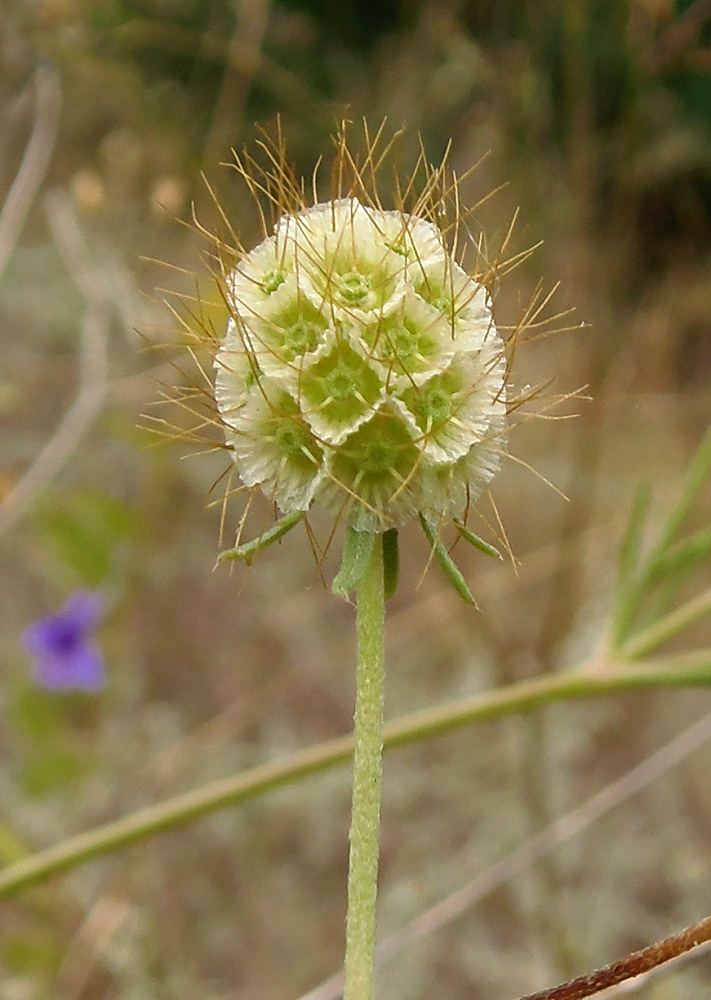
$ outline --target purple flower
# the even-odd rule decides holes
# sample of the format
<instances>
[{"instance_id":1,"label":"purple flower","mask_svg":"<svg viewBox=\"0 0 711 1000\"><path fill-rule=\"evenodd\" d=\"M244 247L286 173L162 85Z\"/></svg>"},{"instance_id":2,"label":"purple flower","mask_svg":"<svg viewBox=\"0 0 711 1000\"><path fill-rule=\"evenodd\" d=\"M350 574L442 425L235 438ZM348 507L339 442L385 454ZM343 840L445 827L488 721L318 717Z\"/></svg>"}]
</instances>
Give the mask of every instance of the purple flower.
<instances>
[{"instance_id":1,"label":"purple flower","mask_svg":"<svg viewBox=\"0 0 711 1000\"><path fill-rule=\"evenodd\" d=\"M76 689L93 692L98 690L105 684L105 666L102 656L90 638L99 620L102 609L102 600L96 592L78 591L72 595L59 613L45 617L26 629L22 637L24 647L35 657L35 678L40 685L52 691Z\"/></svg>"}]
</instances>

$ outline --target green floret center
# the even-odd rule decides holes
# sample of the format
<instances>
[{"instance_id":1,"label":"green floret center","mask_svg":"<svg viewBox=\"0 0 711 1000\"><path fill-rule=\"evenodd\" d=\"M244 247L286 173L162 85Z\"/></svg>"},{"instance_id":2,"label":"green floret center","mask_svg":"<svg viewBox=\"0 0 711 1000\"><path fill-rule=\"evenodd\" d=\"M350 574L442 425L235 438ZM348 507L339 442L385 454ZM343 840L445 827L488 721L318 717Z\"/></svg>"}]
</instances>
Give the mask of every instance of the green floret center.
<instances>
[{"instance_id":1,"label":"green floret center","mask_svg":"<svg viewBox=\"0 0 711 1000\"><path fill-rule=\"evenodd\" d=\"M417 354L419 346L419 338L417 332L404 323L399 326L394 334L389 334L386 339L385 352L386 356L404 361L409 361Z\"/></svg>"},{"instance_id":2,"label":"green floret center","mask_svg":"<svg viewBox=\"0 0 711 1000\"><path fill-rule=\"evenodd\" d=\"M362 336L377 359L401 374L409 375L427 370L438 351L437 342L419 318L401 314L395 317L381 317L377 324L363 330Z\"/></svg>"},{"instance_id":3,"label":"green floret center","mask_svg":"<svg viewBox=\"0 0 711 1000\"><path fill-rule=\"evenodd\" d=\"M417 282L416 290L420 297L435 308L451 321L459 313L456 302L456 295L452 295L454 291L447 275L444 281L423 276L422 280Z\"/></svg>"},{"instance_id":4,"label":"green floret center","mask_svg":"<svg viewBox=\"0 0 711 1000\"><path fill-rule=\"evenodd\" d=\"M435 387L426 387L419 397L415 407L417 416L421 419L430 420L437 422L447 419L452 414L452 397L441 388Z\"/></svg>"},{"instance_id":5,"label":"green floret center","mask_svg":"<svg viewBox=\"0 0 711 1000\"><path fill-rule=\"evenodd\" d=\"M348 304L355 305L364 300L367 296L371 288L371 283L368 277L357 272L353 271L342 275L337 278L337 282L338 292L342 300Z\"/></svg>"},{"instance_id":6,"label":"green floret center","mask_svg":"<svg viewBox=\"0 0 711 1000\"><path fill-rule=\"evenodd\" d=\"M323 455L322 450L308 427L301 418L297 403L286 392L273 399L274 414L268 418L262 429L265 438L271 441L291 467L312 473L315 466L321 462Z\"/></svg>"},{"instance_id":7,"label":"green floret center","mask_svg":"<svg viewBox=\"0 0 711 1000\"><path fill-rule=\"evenodd\" d=\"M305 353L314 351L318 345L322 329L315 324L304 319L299 319L284 331L284 352L287 360L292 360L296 357Z\"/></svg>"},{"instance_id":8,"label":"green floret center","mask_svg":"<svg viewBox=\"0 0 711 1000\"><path fill-rule=\"evenodd\" d=\"M260 286L265 295L271 295L286 281L286 275L280 269L272 269L263 276Z\"/></svg>"},{"instance_id":9,"label":"green floret center","mask_svg":"<svg viewBox=\"0 0 711 1000\"><path fill-rule=\"evenodd\" d=\"M381 387L380 379L363 358L352 349L345 341L341 341L324 357L302 372L300 384L302 395L309 407L320 414L321 418L334 423L334 427L340 427L356 419L379 398Z\"/></svg>"},{"instance_id":10,"label":"green floret center","mask_svg":"<svg viewBox=\"0 0 711 1000\"><path fill-rule=\"evenodd\" d=\"M394 466L401 448L393 444L373 443L364 444L359 459L359 464L362 470L371 475L377 475L389 472Z\"/></svg>"},{"instance_id":11,"label":"green floret center","mask_svg":"<svg viewBox=\"0 0 711 1000\"><path fill-rule=\"evenodd\" d=\"M306 428L291 420L284 420L276 429L274 436L274 441L283 453L291 457L304 454L309 451L309 446L312 442L312 437Z\"/></svg>"},{"instance_id":12,"label":"green floret center","mask_svg":"<svg viewBox=\"0 0 711 1000\"><path fill-rule=\"evenodd\" d=\"M306 462L311 466L322 458L322 451L307 425L302 419L297 402L286 392L279 392L270 402L271 414L266 418L259 431L260 435L274 444L284 456L292 462Z\"/></svg>"},{"instance_id":13,"label":"green floret center","mask_svg":"<svg viewBox=\"0 0 711 1000\"><path fill-rule=\"evenodd\" d=\"M356 487L356 492L360 493L359 483L367 491L367 487L388 482L393 483L393 490L401 482L409 477L418 459L418 450L402 421L392 414L377 413L372 419L349 437L338 452L334 466L334 474L339 481L350 487Z\"/></svg>"},{"instance_id":14,"label":"green floret center","mask_svg":"<svg viewBox=\"0 0 711 1000\"><path fill-rule=\"evenodd\" d=\"M408 249L401 240L395 241L389 241L385 240L384 243L388 249L397 254L404 257L408 257L410 253L409 247Z\"/></svg>"},{"instance_id":15,"label":"green floret center","mask_svg":"<svg viewBox=\"0 0 711 1000\"><path fill-rule=\"evenodd\" d=\"M423 386L410 388L403 395L403 400L411 411L421 429L427 431L434 427L440 427L448 422L461 406L461 393L463 386L460 378L454 373L449 371L431 379Z\"/></svg>"},{"instance_id":16,"label":"green floret center","mask_svg":"<svg viewBox=\"0 0 711 1000\"><path fill-rule=\"evenodd\" d=\"M453 319L454 309L452 298L442 293L435 296L430 300L431 305L432 305L450 319Z\"/></svg>"},{"instance_id":17,"label":"green floret center","mask_svg":"<svg viewBox=\"0 0 711 1000\"><path fill-rule=\"evenodd\" d=\"M345 364L339 364L323 381L324 389L328 396L335 400L344 400L353 395L358 387L358 379L355 373Z\"/></svg>"},{"instance_id":18,"label":"green floret center","mask_svg":"<svg viewBox=\"0 0 711 1000\"><path fill-rule=\"evenodd\" d=\"M300 297L284 305L267 320L262 321L259 326L259 332L266 348L273 352L277 357L290 363L298 357L316 350L328 325L323 315L306 298Z\"/></svg>"}]
</instances>

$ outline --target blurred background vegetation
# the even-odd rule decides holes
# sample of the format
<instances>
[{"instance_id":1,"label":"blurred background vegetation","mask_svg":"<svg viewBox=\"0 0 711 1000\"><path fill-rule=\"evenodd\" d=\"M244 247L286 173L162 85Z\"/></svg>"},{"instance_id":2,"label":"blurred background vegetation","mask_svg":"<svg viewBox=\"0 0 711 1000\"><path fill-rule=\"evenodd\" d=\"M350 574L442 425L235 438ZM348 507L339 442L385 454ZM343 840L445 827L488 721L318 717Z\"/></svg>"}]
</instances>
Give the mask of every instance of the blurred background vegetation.
<instances>
[{"instance_id":1,"label":"blurred background vegetation","mask_svg":"<svg viewBox=\"0 0 711 1000\"><path fill-rule=\"evenodd\" d=\"M390 615L388 712L391 717L427 704L576 665L596 652L608 627L615 561L633 496L641 481L653 485L652 522L669 509L681 476L709 421L711 378L711 6L703 0L339 0L4 0L0 22L0 186L6 206L0 229L2 659L0 747L0 861L5 862L153 800L348 730L352 715L351 608L322 588L304 533L295 532L248 569L214 571L220 510L204 507L223 466L219 455L181 460L182 446L156 447L140 420L176 374L146 343L175 340L159 286L191 291L191 280L155 261L201 272L200 242L188 226L191 203L209 213L203 171L250 245L259 233L233 173L218 165L280 115L296 165L308 175L341 116L408 126L401 162L414 163L418 130L433 161L451 144L458 174L489 153L464 190L469 202L506 183L476 216L496 243L518 207L517 248L545 241L498 293L499 320L511 323L538 284L560 284L553 309L575 308L587 327L522 350L513 375L517 386L553 375L558 392L589 386L576 421L524 423L510 448L567 493L567 503L523 468L509 462L493 493L521 571L457 550L482 611L467 610L433 570L417 587L428 553L419 531L402 532L403 581ZM344 768L95 863L0 905L0 1000L294 999L339 967L342 950L349 778ZM665 935L707 913L711 821L708 747L557 852L385 965L379 991L390 998L509 997L541 987ZM395 752L386 759L380 930L386 937L647 755L698 717L709 697L692 692L660 692L554 708ZM53 696L34 687L19 635L79 587L101 588L109 607L100 638L111 680L100 696ZM706 995L711 969L707 955L639 989L648 1000L685 1000ZM691 528L708 525L708 487L691 517ZM685 642L698 646L711 632L702 622Z\"/></svg>"}]
</instances>

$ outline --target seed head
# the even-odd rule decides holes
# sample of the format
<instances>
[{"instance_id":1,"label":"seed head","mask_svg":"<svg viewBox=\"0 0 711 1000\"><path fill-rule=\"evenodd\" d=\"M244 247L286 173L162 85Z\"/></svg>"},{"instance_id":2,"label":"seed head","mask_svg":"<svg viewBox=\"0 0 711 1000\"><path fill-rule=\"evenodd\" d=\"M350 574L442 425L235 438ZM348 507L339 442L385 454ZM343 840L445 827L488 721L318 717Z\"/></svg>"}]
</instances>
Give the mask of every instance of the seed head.
<instances>
[{"instance_id":1,"label":"seed head","mask_svg":"<svg viewBox=\"0 0 711 1000\"><path fill-rule=\"evenodd\" d=\"M237 168L251 186L268 192L275 216L259 246L222 261L224 291L230 318L215 357L215 399L227 442L243 484L260 488L286 515L321 504L355 530L380 531L401 525L419 513L438 522L456 516L497 472L505 427L506 367L502 342L494 324L489 293L477 274L468 274L455 257L456 223L444 215L445 193L452 203L456 185L447 184L443 168L426 170L425 192L410 209L396 184L392 208L383 208L374 179L374 147L369 149L365 166L358 167L341 135L337 150L337 180L331 201L308 203L302 188L276 158L272 170L256 178L252 161L237 160Z\"/></svg>"}]
</instances>

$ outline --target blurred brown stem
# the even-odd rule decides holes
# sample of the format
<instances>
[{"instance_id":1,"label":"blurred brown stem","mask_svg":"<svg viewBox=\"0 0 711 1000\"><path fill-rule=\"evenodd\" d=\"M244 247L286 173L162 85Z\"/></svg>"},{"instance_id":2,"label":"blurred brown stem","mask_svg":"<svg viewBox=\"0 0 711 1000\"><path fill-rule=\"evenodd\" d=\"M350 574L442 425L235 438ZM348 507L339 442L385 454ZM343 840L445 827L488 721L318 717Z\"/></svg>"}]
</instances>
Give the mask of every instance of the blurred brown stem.
<instances>
[{"instance_id":1,"label":"blurred brown stem","mask_svg":"<svg viewBox=\"0 0 711 1000\"><path fill-rule=\"evenodd\" d=\"M61 105L61 90L58 75L49 66L41 66L35 72L33 79L36 108L32 131L16 176L0 209L0 272L3 271L13 252L36 195L45 176L55 146L59 125Z\"/></svg>"},{"instance_id":2,"label":"blurred brown stem","mask_svg":"<svg viewBox=\"0 0 711 1000\"><path fill-rule=\"evenodd\" d=\"M577 978L559 986L522 997L520 1000L582 1000L656 968L711 940L711 915L692 926L662 941L635 952L623 959L594 972Z\"/></svg>"}]
</instances>

